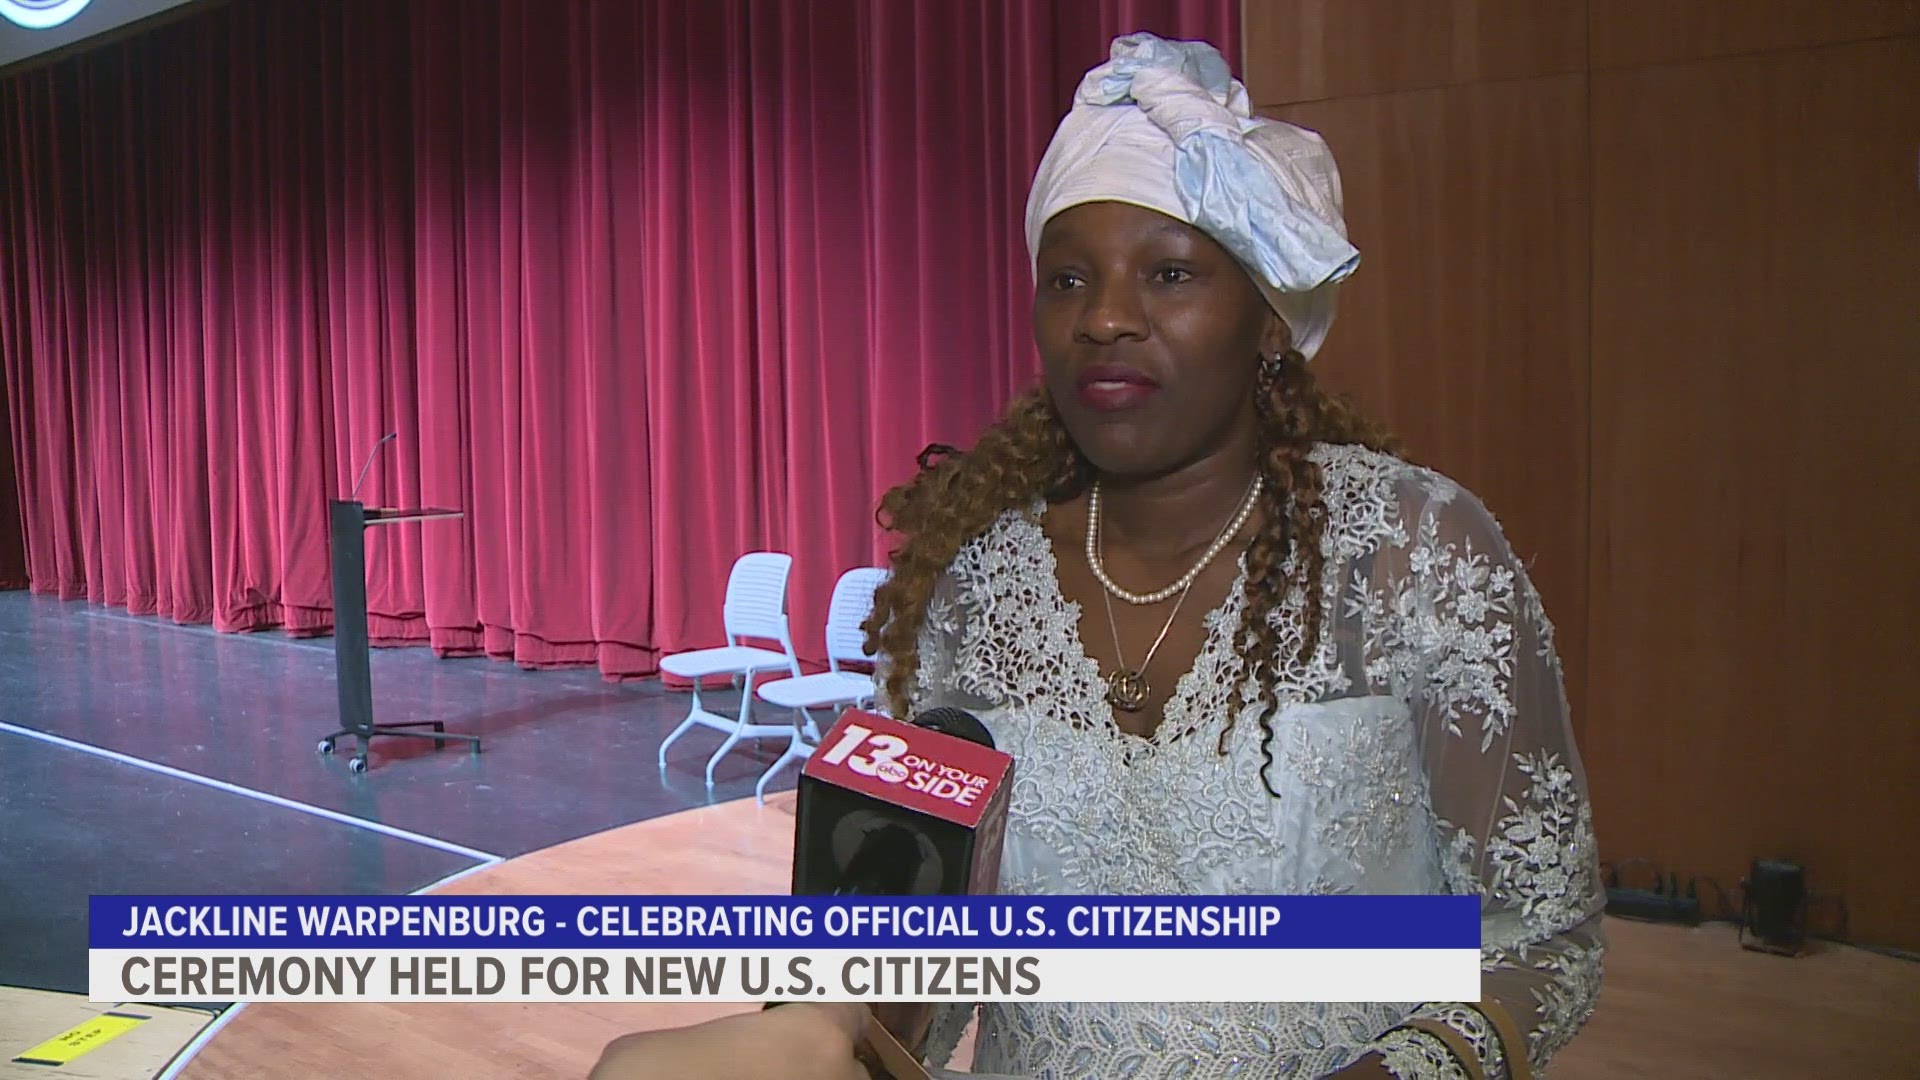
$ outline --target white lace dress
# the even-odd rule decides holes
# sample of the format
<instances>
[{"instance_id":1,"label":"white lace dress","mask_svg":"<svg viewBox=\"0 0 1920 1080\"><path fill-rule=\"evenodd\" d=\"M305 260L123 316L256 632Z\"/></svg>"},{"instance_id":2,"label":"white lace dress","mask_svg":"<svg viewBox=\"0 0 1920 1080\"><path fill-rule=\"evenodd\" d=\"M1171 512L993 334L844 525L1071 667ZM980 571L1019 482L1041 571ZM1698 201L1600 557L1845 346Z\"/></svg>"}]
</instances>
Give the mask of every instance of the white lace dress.
<instances>
[{"instance_id":1,"label":"white lace dress","mask_svg":"<svg viewBox=\"0 0 1920 1080\"><path fill-rule=\"evenodd\" d=\"M975 712L1017 762L1001 889L1012 894L1468 893L1483 897L1484 995L1506 1005L1538 1070L1590 1015L1601 977L1603 900L1583 773L1572 739L1550 624L1526 575L1488 512L1465 490L1440 475L1361 448L1322 446L1313 453L1326 474L1325 629L1314 663L1284 662L1272 746L1274 799L1261 783L1261 727L1250 695L1235 702L1227 690L1243 666L1231 643L1244 600L1240 581L1208 619L1209 635L1191 671L1180 680L1152 739L1116 727L1099 670L1078 639L1079 608L1062 597L1039 506L1005 516L963 548L937 586L922 639L914 711L949 704ZM1458 1003L1330 1004L982 1004L973 1071L1043 1080L1323 1076L1374 1050L1400 1078L1465 1076L1436 1036L1400 1025L1418 1017L1438 1020L1465 1036L1489 1076L1507 1076L1502 1045L1481 1013ZM946 1006L936 1019L927 1060L946 1063L973 1010ZM1299 590L1276 617L1283 659L1296 657L1304 627ZM1233 709L1241 712L1222 757L1218 732Z\"/></svg>"}]
</instances>

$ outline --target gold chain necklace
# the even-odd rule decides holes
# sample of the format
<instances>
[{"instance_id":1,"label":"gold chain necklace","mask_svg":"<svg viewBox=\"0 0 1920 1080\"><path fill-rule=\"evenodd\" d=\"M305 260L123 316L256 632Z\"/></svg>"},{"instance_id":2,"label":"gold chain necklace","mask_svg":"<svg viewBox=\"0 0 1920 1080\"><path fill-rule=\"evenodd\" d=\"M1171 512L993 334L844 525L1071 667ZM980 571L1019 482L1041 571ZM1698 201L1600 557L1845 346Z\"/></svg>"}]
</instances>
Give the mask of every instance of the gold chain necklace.
<instances>
[{"instance_id":1,"label":"gold chain necklace","mask_svg":"<svg viewBox=\"0 0 1920 1080\"><path fill-rule=\"evenodd\" d=\"M1113 585L1103 571L1103 531L1098 528L1098 482L1090 493L1087 553L1090 568L1102 585L1102 596L1114 642L1117 666L1107 677L1107 699L1114 708L1130 713L1139 711L1151 698L1151 687L1144 673L1167 635L1199 573L1238 535L1250 516L1261 488L1261 479L1257 474L1239 510L1212 544L1200 562L1179 580L1150 599L1136 598ZM1179 598L1138 668L1131 668L1127 665L1112 605L1113 594L1136 604L1155 602L1174 595L1176 589Z\"/></svg>"}]
</instances>

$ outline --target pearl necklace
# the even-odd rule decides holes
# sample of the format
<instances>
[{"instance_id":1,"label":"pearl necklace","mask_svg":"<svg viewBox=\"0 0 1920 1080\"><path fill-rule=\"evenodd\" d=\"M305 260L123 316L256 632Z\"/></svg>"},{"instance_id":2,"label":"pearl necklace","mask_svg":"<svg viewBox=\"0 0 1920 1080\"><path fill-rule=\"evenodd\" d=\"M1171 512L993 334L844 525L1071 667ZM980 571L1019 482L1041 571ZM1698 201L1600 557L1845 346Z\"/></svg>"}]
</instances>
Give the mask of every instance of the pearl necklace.
<instances>
[{"instance_id":1,"label":"pearl necklace","mask_svg":"<svg viewBox=\"0 0 1920 1080\"><path fill-rule=\"evenodd\" d=\"M1090 491L1085 545L1087 561L1095 577L1110 595L1135 605L1146 605L1159 603L1189 588L1209 564L1218 557L1242 530L1256 508L1263 485L1262 476L1256 475L1234 518L1209 547L1197 563L1177 580L1163 589L1147 594L1136 594L1121 588L1109 577L1104 567L1099 545L1101 496L1099 481L1095 481Z\"/></svg>"}]
</instances>

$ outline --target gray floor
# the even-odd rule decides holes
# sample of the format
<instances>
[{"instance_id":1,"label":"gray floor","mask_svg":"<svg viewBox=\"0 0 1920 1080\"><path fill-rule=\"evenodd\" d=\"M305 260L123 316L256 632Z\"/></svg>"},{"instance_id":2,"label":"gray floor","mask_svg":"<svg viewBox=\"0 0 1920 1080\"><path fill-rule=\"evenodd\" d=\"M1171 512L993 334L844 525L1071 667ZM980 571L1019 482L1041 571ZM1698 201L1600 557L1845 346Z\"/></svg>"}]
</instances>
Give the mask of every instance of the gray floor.
<instances>
[{"instance_id":1,"label":"gray floor","mask_svg":"<svg viewBox=\"0 0 1920 1080\"><path fill-rule=\"evenodd\" d=\"M374 650L371 664L379 720L436 720L484 739L484 753L408 740L380 740L369 773L349 773L346 753L320 754L317 740L337 727L331 639L293 639L277 633L233 635L15 591L0 593L0 721L26 732L0 730L0 984L84 992L86 897L102 893L400 893L414 891L491 856L508 857L637 820L745 796L784 747L779 741L742 745L721 761L713 789L704 784L705 763L722 736L700 729L675 744L664 774L656 763L659 744L686 713L688 698L651 681L610 684L592 670L528 672L494 659L440 660L426 649ZM732 711L738 694L708 694L715 711ZM797 770L790 766L768 790L790 790ZM212 784L157 771L142 762L182 771Z\"/></svg>"}]
</instances>

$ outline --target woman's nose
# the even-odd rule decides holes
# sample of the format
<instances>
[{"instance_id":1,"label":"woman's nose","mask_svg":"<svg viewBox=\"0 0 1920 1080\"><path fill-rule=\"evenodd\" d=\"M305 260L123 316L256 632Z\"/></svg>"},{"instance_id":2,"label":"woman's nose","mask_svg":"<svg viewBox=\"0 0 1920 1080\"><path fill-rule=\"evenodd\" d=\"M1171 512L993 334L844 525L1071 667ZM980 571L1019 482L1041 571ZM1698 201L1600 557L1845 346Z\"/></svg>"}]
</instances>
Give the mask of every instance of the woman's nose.
<instances>
[{"instance_id":1,"label":"woman's nose","mask_svg":"<svg viewBox=\"0 0 1920 1080\"><path fill-rule=\"evenodd\" d=\"M1145 334L1145 317L1138 293L1127 281L1109 278L1105 283L1089 285L1086 303L1082 310L1080 336L1097 344L1112 344L1127 338L1143 338Z\"/></svg>"}]
</instances>

